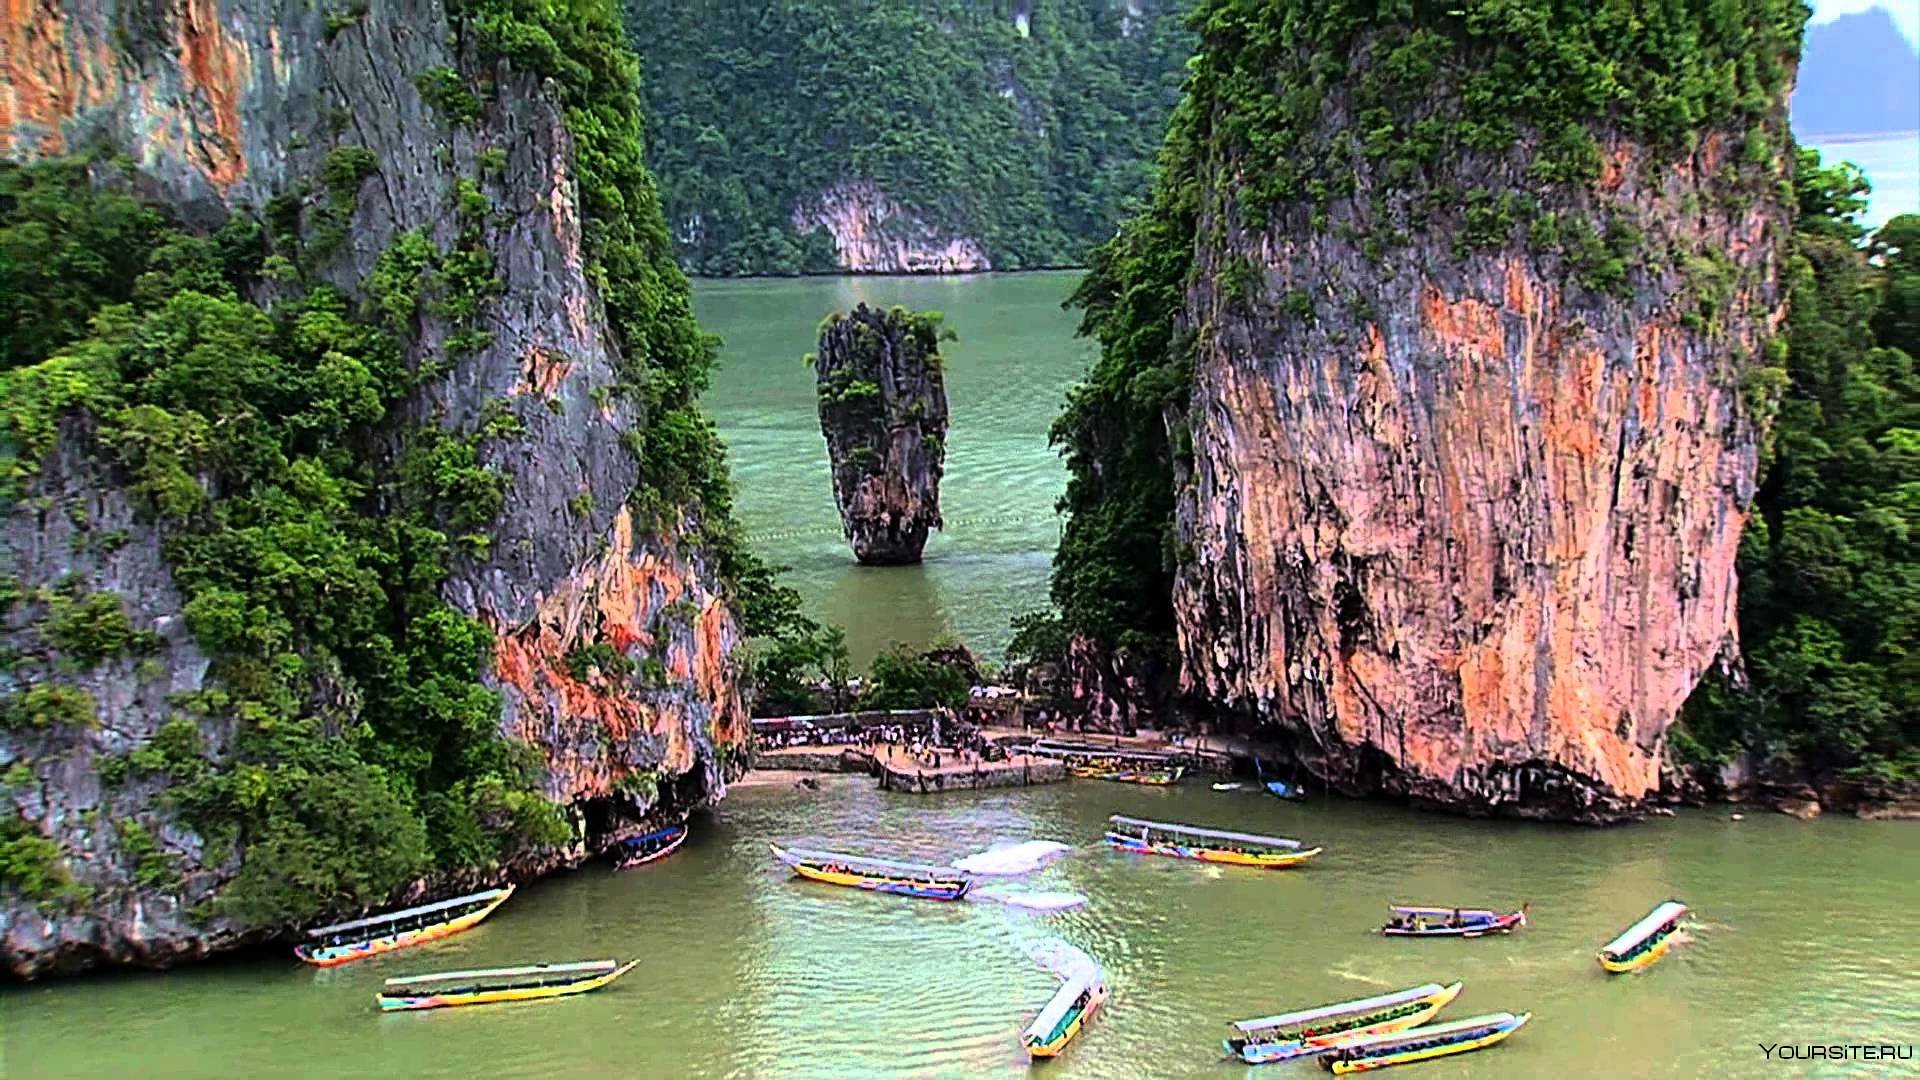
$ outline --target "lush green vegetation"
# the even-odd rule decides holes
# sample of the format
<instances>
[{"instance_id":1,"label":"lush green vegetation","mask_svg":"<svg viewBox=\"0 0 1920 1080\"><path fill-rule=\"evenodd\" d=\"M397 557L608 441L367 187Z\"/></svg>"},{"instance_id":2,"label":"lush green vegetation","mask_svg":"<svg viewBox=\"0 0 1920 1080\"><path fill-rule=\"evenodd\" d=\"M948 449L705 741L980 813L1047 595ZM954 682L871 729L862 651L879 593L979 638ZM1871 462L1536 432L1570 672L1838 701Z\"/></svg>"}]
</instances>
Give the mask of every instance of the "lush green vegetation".
<instances>
[{"instance_id":1,"label":"lush green vegetation","mask_svg":"<svg viewBox=\"0 0 1920 1080\"><path fill-rule=\"evenodd\" d=\"M0 885L36 902L48 904L74 905L84 901L90 894L90 890L72 880L56 842L35 832L17 816L10 813L0 817Z\"/></svg>"},{"instance_id":2,"label":"lush green vegetation","mask_svg":"<svg viewBox=\"0 0 1920 1080\"><path fill-rule=\"evenodd\" d=\"M1136 20L1108 0L1037 0L1023 37L1007 4L988 0L785 0L727 14L696 0L651 0L627 5L653 126L648 153L687 266L709 274L780 273L834 268L834 246L823 230L801 236L789 222L797 204L842 180L870 180L931 223L979 241L997 268L1079 264L1090 246L1109 236L1128 203L1146 191L1148 165L1192 42L1167 3L1154 3Z\"/></svg>"},{"instance_id":3,"label":"lush green vegetation","mask_svg":"<svg viewBox=\"0 0 1920 1080\"><path fill-rule=\"evenodd\" d=\"M1774 457L1744 536L1740 559L1740 631L1750 685L1740 690L1711 679L1695 694L1674 740L1683 758L1720 761L1739 748L1788 759L1823 778L1920 782L1920 374L1914 363L1920 352L1920 215L1895 218L1870 240L1855 220L1868 187L1852 166L1822 167L1816 154L1802 150L1797 182L1800 214L1789 271L1790 309L1784 360L1786 379L1773 437Z\"/></svg>"},{"instance_id":4,"label":"lush green vegetation","mask_svg":"<svg viewBox=\"0 0 1920 1080\"><path fill-rule=\"evenodd\" d=\"M942 707L958 710L967 704L974 674L963 650L948 644L923 651L896 644L874 658L859 697L859 708L876 710Z\"/></svg>"},{"instance_id":5,"label":"lush green vegetation","mask_svg":"<svg viewBox=\"0 0 1920 1080\"><path fill-rule=\"evenodd\" d=\"M480 317L497 287L480 226L491 204L471 177L449 192L461 230L451 251L412 231L396 237L356 302L317 282L363 183L380 165L363 147L333 149L318 176L271 202L257 223L242 211L214 236L191 235L133 197L124 167L96 159L0 166L0 241L12 320L1 357L0 483L17 494L63 435L62 417L82 408L93 418L92 451L123 470L143 512L160 526L190 632L214 661L210 690L175 697L174 718L149 744L102 767L114 778L165 776L168 801L208 843L207 864L242 856L218 907L254 923L275 923L370 903L421 872L488 865L509 851L566 838L560 812L537 794L539 755L498 736L499 700L479 680L493 643L487 630L439 597L456 551L485 551L485 529L510 493L478 453L486 441L522 433L511 413L493 408L474 431L445 431L436 423L400 432L398 461L375 449L397 403L486 340ZM780 634L797 616L797 605L736 540L721 444L694 403L714 356L714 341L698 330L641 155L636 70L609 0L475 0L451 5L460 35L556 87L574 141L588 269L626 363L617 392L638 398L648 422L628 442L641 461L640 520L705 538L750 634ZM43 629L83 661L149 645L109 602L74 593ZM92 708L30 669L25 691L0 704L7 727L90 722ZM447 124L478 116L457 73L437 68L416 76ZM33 896L55 891L37 860L50 839L10 837L9 876ZM428 312L452 325L447 354L408 368L402 347ZM172 860L138 830L119 837L143 883L172 874ZM264 311L244 298L260 276L289 293ZM197 733L216 720L236 733L216 759ZM657 659L643 674L665 679Z\"/></svg>"},{"instance_id":6,"label":"lush green vegetation","mask_svg":"<svg viewBox=\"0 0 1920 1080\"><path fill-rule=\"evenodd\" d=\"M12 484L26 483L58 438L57 416L83 405L97 422L96 451L124 469L142 509L161 525L189 630L214 660L218 689L175 702L182 716L227 717L240 722L231 752L216 764L174 734L151 769L173 777L172 802L218 851L244 845L246 862L225 903L244 916L269 922L367 902L423 870L488 861L513 845L562 834L555 810L527 792L533 778L497 733L498 700L477 682L490 637L438 597L449 559L446 507L485 490L483 518L498 507L498 479L468 457L422 469L419 445L391 472L367 454L363 437L414 384L394 337L324 286L263 312L238 293L268 255L262 232L239 218L212 238L161 225L145 231L146 244L120 252L135 268L127 301L98 309L85 336L55 340L50 358L10 353L5 384L9 451L0 467ZM64 658L84 664L156 643L131 627L117 597L62 587L51 596L39 630ZM122 215L119 171L95 161L102 187L89 183L82 162L5 167L8 183L32 188L75 223ZM29 724L91 721L91 703L49 699L64 688L38 680L8 706ZM160 855L136 853L142 880L157 879ZM335 156L344 177L365 173L359 155ZM454 846L481 831L487 844ZM503 787L512 813L496 813Z\"/></svg>"}]
</instances>

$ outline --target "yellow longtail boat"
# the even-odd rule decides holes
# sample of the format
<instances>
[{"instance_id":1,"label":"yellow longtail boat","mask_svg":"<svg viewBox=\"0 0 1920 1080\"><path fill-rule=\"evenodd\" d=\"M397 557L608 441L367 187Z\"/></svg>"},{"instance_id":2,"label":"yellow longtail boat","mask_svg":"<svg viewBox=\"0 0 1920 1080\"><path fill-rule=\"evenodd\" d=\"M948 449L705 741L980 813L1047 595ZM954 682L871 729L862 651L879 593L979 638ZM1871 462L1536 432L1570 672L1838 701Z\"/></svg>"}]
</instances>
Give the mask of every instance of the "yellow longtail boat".
<instances>
[{"instance_id":1,"label":"yellow longtail boat","mask_svg":"<svg viewBox=\"0 0 1920 1080\"><path fill-rule=\"evenodd\" d=\"M1053 939L1034 948L1034 959L1060 976L1063 982L1021 1036L1022 1045L1031 1059L1051 1058L1059 1055L1075 1038L1107 999L1109 992L1102 967L1092 957L1064 940Z\"/></svg>"},{"instance_id":2,"label":"yellow longtail boat","mask_svg":"<svg viewBox=\"0 0 1920 1080\"><path fill-rule=\"evenodd\" d=\"M1319 1059L1322 1066L1337 1075L1368 1071L1479 1050L1502 1042L1532 1018L1530 1014L1493 1013L1448 1023L1355 1038L1337 1043Z\"/></svg>"},{"instance_id":3,"label":"yellow longtail boat","mask_svg":"<svg viewBox=\"0 0 1920 1080\"><path fill-rule=\"evenodd\" d=\"M556 998L589 992L610 984L639 963L638 958L623 964L611 960L464 971L387 979L376 1000L382 1011L403 1011Z\"/></svg>"},{"instance_id":4,"label":"yellow longtail boat","mask_svg":"<svg viewBox=\"0 0 1920 1080\"><path fill-rule=\"evenodd\" d=\"M1667 954L1679 922L1689 911L1685 904L1670 900L1661 904L1646 916L1601 949L1597 955L1602 968L1613 974L1632 972L1651 965Z\"/></svg>"},{"instance_id":5,"label":"yellow longtail boat","mask_svg":"<svg viewBox=\"0 0 1920 1080\"><path fill-rule=\"evenodd\" d=\"M1431 983L1386 994L1277 1015L1232 1022L1236 1034L1224 1042L1228 1053L1254 1066L1321 1054L1344 1040L1366 1035L1401 1031L1427 1021L1458 996L1463 984L1457 981L1445 986Z\"/></svg>"},{"instance_id":6,"label":"yellow longtail boat","mask_svg":"<svg viewBox=\"0 0 1920 1080\"><path fill-rule=\"evenodd\" d=\"M315 941L295 947L295 956L311 965L330 967L451 936L478 924L500 906L515 890L511 885L451 899L313 929L307 935Z\"/></svg>"},{"instance_id":7,"label":"yellow longtail boat","mask_svg":"<svg viewBox=\"0 0 1920 1080\"><path fill-rule=\"evenodd\" d=\"M1218 864L1267 869L1277 869L1297 866L1318 855L1323 849L1316 847L1307 850L1299 840L1149 821L1114 814L1110 819L1104 840L1111 846L1124 851L1165 856Z\"/></svg>"}]
</instances>

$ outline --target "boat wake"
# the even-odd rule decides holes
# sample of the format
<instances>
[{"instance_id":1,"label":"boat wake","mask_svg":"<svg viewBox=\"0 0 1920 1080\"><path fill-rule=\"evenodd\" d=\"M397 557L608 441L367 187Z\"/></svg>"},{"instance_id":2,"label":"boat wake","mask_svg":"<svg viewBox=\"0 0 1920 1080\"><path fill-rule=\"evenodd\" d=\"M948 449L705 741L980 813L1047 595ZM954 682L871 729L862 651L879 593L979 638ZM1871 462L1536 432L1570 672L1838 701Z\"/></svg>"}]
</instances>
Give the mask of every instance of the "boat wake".
<instances>
[{"instance_id":1,"label":"boat wake","mask_svg":"<svg viewBox=\"0 0 1920 1080\"><path fill-rule=\"evenodd\" d=\"M1102 970L1097 961L1077 947L1062 939L1051 938L1028 947L1028 955L1037 964L1065 981L1071 981L1082 978L1097 978Z\"/></svg>"},{"instance_id":2,"label":"boat wake","mask_svg":"<svg viewBox=\"0 0 1920 1080\"><path fill-rule=\"evenodd\" d=\"M1064 856L1072 850L1069 845L1051 841L1034 840L1017 843L992 846L985 851L956 860L951 865L956 869L979 875L1000 876L1018 876L1033 872Z\"/></svg>"},{"instance_id":3,"label":"boat wake","mask_svg":"<svg viewBox=\"0 0 1920 1080\"><path fill-rule=\"evenodd\" d=\"M1335 968L1329 969L1329 973L1337 977L1376 986L1389 987L1395 985L1392 981L1382 979L1347 970Z\"/></svg>"},{"instance_id":4,"label":"boat wake","mask_svg":"<svg viewBox=\"0 0 1920 1080\"><path fill-rule=\"evenodd\" d=\"M1089 897L1077 893L1061 891L1047 892L1019 891L996 887L973 889L967 898L976 901L987 901L1032 911L1048 913L1070 910L1086 905Z\"/></svg>"}]
</instances>

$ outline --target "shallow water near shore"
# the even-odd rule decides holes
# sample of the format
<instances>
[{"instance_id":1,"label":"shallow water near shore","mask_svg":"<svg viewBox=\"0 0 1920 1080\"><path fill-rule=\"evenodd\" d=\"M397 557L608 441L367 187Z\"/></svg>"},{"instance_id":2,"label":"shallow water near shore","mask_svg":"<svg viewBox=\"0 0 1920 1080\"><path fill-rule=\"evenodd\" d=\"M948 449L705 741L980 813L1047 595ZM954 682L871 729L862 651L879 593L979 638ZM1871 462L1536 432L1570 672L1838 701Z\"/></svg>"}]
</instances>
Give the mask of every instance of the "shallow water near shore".
<instances>
[{"instance_id":1,"label":"shallow water near shore","mask_svg":"<svg viewBox=\"0 0 1920 1080\"><path fill-rule=\"evenodd\" d=\"M1457 978L1467 987L1442 1018L1531 1009L1535 1020L1500 1048L1420 1066L1419 1077L1779 1076L1759 1043L1915 1042L1920 960L1909 918L1920 840L1910 824L1700 812L1609 830L1464 820L1335 799L1288 805L1250 792L1213 793L1200 783L1156 791L1086 780L1022 790L923 797L885 793L850 778L812 794L785 785L744 787L696 822L682 852L641 870L615 874L605 863L528 885L479 928L444 942L323 972L274 959L10 986L0 992L0 1073L17 1077L298 1075L823 1077L1017 1075L1028 1070L1017 1035L1056 986L1023 947L1057 932L1106 965L1114 997L1063 1057L1039 1070L1058 1077L1322 1076L1310 1062L1250 1069L1220 1060L1225 1021ZM1077 848L1028 887L1076 889L1092 897L1089 907L1045 920L984 902L940 905L795 881L768 856L769 839L935 861L1020 839L1058 839ZM609 989L574 999L383 1017L372 1001L383 978L437 970L638 955L642 966ZM1098 845L1103 818L1114 812L1296 836L1327 848L1303 871L1261 872L1123 855ZM1531 900L1533 925L1510 937L1463 941L1393 941L1372 934L1390 901L1505 906ZM1692 939L1646 973L1609 978L1594 963L1595 949L1668 896L1694 906Z\"/></svg>"}]
</instances>

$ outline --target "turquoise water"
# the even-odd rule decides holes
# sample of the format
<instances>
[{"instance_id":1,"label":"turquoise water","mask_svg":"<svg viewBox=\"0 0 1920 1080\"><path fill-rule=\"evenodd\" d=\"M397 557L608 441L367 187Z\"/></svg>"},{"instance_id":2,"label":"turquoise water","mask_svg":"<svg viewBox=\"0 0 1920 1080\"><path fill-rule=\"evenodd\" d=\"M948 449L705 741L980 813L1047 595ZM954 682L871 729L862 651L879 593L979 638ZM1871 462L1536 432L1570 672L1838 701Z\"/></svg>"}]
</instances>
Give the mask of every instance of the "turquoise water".
<instances>
[{"instance_id":1,"label":"turquoise water","mask_svg":"<svg viewBox=\"0 0 1920 1080\"><path fill-rule=\"evenodd\" d=\"M780 786L737 791L694 827L680 854L621 874L601 864L528 885L478 929L437 944L321 972L284 957L0 988L0 1072L21 1078L303 1076L867 1078L871 1077L1296 1078L1325 1075L1311 1062L1250 1069L1220 1060L1227 1021L1460 978L1466 990L1441 1018L1530 1009L1535 1019L1503 1046L1406 1071L1409 1080L1558 1077L1768 1077L1809 1073L1764 1060L1757 1043L1920 1042L1920 954L1910 920L1920 841L1913 824L1698 813L1611 830L1463 820L1340 800L1295 804L1193 784L1158 791L1084 780L1021 791L920 797L885 793L851 778L811 794ZM768 856L769 839L941 862L1006 839L1059 839L1077 849L1032 884L1085 892L1089 907L1047 920L989 904L916 901L797 881ZM380 1016L372 996L383 978L435 970L638 956L642 966L609 989L569 1000ZM1300 871L1255 871L1120 854L1098 844L1104 817L1114 812L1300 837L1327 849ZM1113 998L1057 1062L1029 1069L1017 1037L1058 985L1025 951L1057 933L1105 965ZM1372 934L1392 902L1509 906L1531 901L1532 925L1512 936L1469 941L1397 941ZM1607 977L1593 951L1669 896L1694 907L1692 938L1643 974Z\"/></svg>"}]
</instances>

